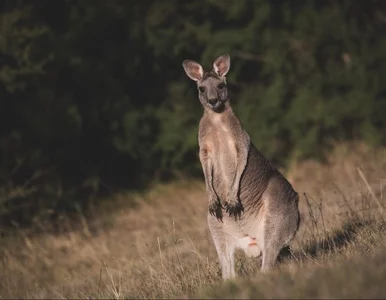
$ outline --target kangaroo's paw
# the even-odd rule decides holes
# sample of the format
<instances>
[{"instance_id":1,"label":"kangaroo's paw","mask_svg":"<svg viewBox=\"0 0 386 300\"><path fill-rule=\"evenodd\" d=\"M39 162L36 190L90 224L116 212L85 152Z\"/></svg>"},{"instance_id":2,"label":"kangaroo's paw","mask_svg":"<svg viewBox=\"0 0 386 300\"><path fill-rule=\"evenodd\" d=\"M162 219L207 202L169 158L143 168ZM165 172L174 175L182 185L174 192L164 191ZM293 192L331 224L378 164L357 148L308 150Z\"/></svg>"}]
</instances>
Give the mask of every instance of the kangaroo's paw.
<instances>
[{"instance_id":1,"label":"kangaroo's paw","mask_svg":"<svg viewBox=\"0 0 386 300\"><path fill-rule=\"evenodd\" d=\"M213 216L215 216L218 220L222 221L222 216L223 218L222 212L222 208L223 208L220 202L216 199L210 199L209 204L209 213Z\"/></svg>"},{"instance_id":2,"label":"kangaroo's paw","mask_svg":"<svg viewBox=\"0 0 386 300\"><path fill-rule=\"evenodd\" d=\"M225 203L225 208L230 217L234 216L235 218L236 219L241 217L241 215L244 211L243 205L241 203L237 198L228 198L228 199Z\"/></svg>"}]
</instances>

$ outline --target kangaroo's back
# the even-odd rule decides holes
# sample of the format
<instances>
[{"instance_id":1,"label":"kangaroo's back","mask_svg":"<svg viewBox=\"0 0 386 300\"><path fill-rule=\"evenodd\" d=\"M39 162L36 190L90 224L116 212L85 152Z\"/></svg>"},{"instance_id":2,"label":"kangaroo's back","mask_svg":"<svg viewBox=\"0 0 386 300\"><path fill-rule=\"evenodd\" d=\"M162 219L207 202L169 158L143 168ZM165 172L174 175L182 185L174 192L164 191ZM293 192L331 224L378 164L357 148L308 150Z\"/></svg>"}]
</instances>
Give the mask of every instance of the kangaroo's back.
<instances>
[{"instance_id":1,"label":"kangaroo's back","mask_svg":"<svg viewBox=\"0 0 386 300\"><path fill-rule=\"evenodd\" d=\"M297 193L292 186L287 180L274 166L255 146L251 141L249 152L248 160L243 174L241 178L240 187L240 198L244 205L245 210L255 213L258 213L260 208L264 205L269 206L275 205L272 209L283 209L282 206L287 206L289 201L296 202ZM276 200L271 200L271 203L267 203L267 195ZM274 187L270 187L271 182L275 182Z\"/></svg>"}]
</instances>

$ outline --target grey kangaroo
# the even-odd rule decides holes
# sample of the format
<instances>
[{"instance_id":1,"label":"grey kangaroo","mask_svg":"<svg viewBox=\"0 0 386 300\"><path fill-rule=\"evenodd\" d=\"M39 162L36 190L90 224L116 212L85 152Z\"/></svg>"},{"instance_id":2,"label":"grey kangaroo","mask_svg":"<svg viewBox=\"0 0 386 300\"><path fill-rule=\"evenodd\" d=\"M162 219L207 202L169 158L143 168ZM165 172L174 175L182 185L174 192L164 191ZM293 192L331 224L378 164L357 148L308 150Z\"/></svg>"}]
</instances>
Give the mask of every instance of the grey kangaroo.
<instances>
[{"instance_id":1,"label":"grey kangaroo","mask_svg":"<svg viewBox=\"0 0 386 300\"><path fill-rule=\"evenodd\" d=\"M226 54L218 57L213 64L213 69L209 72L205 72L200 64L191 60L184 60L182 65L187 75L197 83L199 99L204 108L204 113L200 121L198 137L199 145L199 157L204 173L209 205L207 218L210 232L217 252L224 279L235 277L235 267L234 254L236 247L244 250L247 256L253 256L262 258L262 271L268 271L274 267L280 251L291 242L299 227L300 217L298 207L298 194L284 177L256 148L231 107L227 89L226 76L230 67L230 56Z\"/></svg>"}]
</instances>

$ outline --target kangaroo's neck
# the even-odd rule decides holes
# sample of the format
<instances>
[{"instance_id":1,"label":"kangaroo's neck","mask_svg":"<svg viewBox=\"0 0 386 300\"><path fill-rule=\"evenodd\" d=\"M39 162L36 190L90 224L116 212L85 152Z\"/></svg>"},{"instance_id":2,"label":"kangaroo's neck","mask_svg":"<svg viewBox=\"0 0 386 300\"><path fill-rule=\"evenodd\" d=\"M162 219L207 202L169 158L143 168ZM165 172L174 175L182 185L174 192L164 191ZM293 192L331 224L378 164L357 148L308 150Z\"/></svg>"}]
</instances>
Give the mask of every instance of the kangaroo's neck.
<instances>
[{"instance_id":1,"label":"kangaroo's neck","mask_svg":"<svg viewBox=\"0 0 386 300\"><path fill-rule=\"evenodd\" d=\"M212 109L206 107L204 111L204 117L210 120L212 124L226 123L231 120L237 118L232 109L228 101L224 104L224 107L221 112L217 112L212 110Z\"/></svg>"}]
</instances>

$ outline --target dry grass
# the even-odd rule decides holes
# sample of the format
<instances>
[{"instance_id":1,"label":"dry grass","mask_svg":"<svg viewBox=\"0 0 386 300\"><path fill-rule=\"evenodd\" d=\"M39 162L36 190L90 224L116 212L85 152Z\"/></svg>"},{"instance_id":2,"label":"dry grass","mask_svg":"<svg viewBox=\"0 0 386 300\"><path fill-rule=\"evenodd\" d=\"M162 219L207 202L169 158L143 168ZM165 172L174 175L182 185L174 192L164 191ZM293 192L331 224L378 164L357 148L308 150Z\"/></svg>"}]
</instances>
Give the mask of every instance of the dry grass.
<instances>
[{"instance_id":1,"label":"dry grass","mask_svg":"<svg viewBox=\"0 0 386 300\"><path fill-rule=\"evenodd\" d=\"M238 253L237 268L240 279L225 284L221 282L216 253L207 229L206 220L207 208L204 185L200 182L181 181L173 184L155 186L144 194L119 195L114 201L124 202L133 199L139 204L135 209L122 206L112 215L100 215L92 225L84 220L82 230L74 230L58 235L51 234L31 235L21 230L15 234L0 239L0 298L156 298L207 297L230 298L283 297L386 297L386 288L381 285L386 278L385 251L386 245L385 205L386 181L386 149L374 150L359 144L338 146L324 165L311 161L293 165L287 176L301 196L300 205L302 221L299 233L291 246L291 256L283 259L278 269L268 274L259 274L258 263Z\"/></svg>"}]
</instances>

